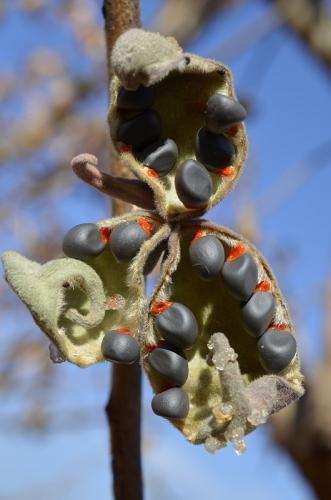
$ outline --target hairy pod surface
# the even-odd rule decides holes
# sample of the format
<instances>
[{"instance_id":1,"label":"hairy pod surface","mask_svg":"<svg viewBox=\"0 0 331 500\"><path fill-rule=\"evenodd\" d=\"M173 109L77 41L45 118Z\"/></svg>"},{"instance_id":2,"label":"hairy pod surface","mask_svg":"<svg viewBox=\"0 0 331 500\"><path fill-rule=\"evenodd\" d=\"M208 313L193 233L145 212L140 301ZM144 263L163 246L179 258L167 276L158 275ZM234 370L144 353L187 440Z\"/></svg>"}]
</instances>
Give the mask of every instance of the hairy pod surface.
<instances>
[{"instance_id":1,"label":"hairy pod surface","mask_svg":"<svg viewBox=\"0 0 331 500\"><path fill-rule=\"evenodd\" d=\"M161 217L168 219L188 217L203 213L221 200L234 185L240 174L246 155L246 136L242 121L245 117L244 112L229 110L228 102L235 101L231 74L225 66L215 61L184 53L173 39L161 37L157 34L135 29L127 32L118 39L114 49L113 60L115 76L111 84L111 106L109 112L109 122L112 140L123 161L132 169L136 176L148 184L153 190L157 209ZM128 140L119 132L134 120L141 120L134 109L122 111L123 87L129 86L137 89L137 102L140 102L141 86L153 89L153 100L149 100L147 113L156 112L160 119L160 140L171 139L176 144L178 151L176 162L169 161L167 169L164 165L159 176L157 163L154 170L152 162L145 166L135 139ZM206 160L205 167L211 188L207 198L201 203L188 205L176 188L176 171L184 161L200 159L202 164ZM226 101L227 105L222 112L218 110L217 119L222 116L222 134L216 136L224 150L222 154L209 150L209 144L200 143L198 132L206 125L210 111L210 98L219 94L229 97ZM128 66L118 63L119 55L125 53ZM132 69L133 53L139 60L138 68ZM139 130L137 140L143 141L144 129ZM160 52L159 60L155 60L155 50ZM199 158L196 157L196 142L200 145L198 151ZM146 139L150 129L146 126ZM212 167L210 167L210 156L212 156Z\"/></svg>"},{"instance_id":2,"label":"hairy pod surface","mask_svg":"<svg viewBox=\"0 0 331 500\"><path fill-rule=\"evenodd\" d=\"M63 250L68 252L69 257L53 260L43 265L33 262L14 252L4 253L3 260L7 280L17 294L30 310L35 321L55 345L64 359L83 367L105 359L101 347L104 336L112 330L121 329L130 330L133 336L138 336L137 327L139 320L136 308L141 307L144 293L144 280L143 271L151 251L144 249L154 245L153 240L160 242L158 231L161 222L144 212L136 212L121 217L110 219L94 224L81 224L71 229L64 238ZM127 227L132 225L137 226L146 237L139 240L139 244L133 253L131 244L130 251L131 261L125 253L125 261L119 261L114 255L109 244L112 232L117 228ZM134 266L134 262L138 262L138 271ZM151 263L147 263L147 265L151 271Z\"/></svg>"},{"instance_id":3,"label":"hairy pod surface","mask_svg":"<svg viewBox=\"0 0 331 500\"><path fill-rule=\"evenodd\" d=\"M163 338L159 326L159 318L175 304L185 304L195 317L198 325L196 340L185 352L188 363L188 378L181 388L188 395L189 411L185 418L172 420L173 424L193 443L203 443L211 452L231 441L239 453L244 449L243 439L244 435L266 420L270 414L285 406L302 394L302 379L292 323L285 303L271 270L257 250L240 236L227 229L202 221L183 222L169 239L168 257L163 266L160 283L151 298L144 342L144 365L156 395L163 392L164 380L150 367L149 356L157 346L162 346ZM263 331L260 340L248 333L242 318L242 311L246 303L240 300L240 278L236 280L236 296L229 291L228 283L224 280L221 268L211 283L192 271L191 245L204 238L216 238L224 250L225 260L223 267L246 254L256 267L255 283L250 295L263 294L271 297L275 307L266 322L257 324ZM266 402L264 393L269 383L273 399ZM241 283L243 296L248 294L244 274ZM279 387L275 393L275 378ZM159 411L159 415L169 418L166 414ZM242 436L238 441L234 436ZM166 341L171 344L171 338Z\"/></svg>"}]
</instances>

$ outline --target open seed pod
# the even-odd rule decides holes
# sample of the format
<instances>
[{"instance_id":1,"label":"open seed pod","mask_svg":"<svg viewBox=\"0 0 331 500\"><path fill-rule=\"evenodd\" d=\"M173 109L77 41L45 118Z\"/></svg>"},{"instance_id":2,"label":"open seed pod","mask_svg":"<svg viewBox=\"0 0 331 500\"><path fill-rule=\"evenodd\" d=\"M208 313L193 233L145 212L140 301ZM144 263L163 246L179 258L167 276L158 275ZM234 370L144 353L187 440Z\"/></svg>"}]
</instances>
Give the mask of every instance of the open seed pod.
<instances>
[{"instance_id":1,"label":"open seed pod","mask_svg":"<svg viewBox=\"0 0 331 500\"><path fill-rule=\"evenodd\" d=\"M108 358L103 352L101 346L106 333L119 329L135 338L138 334L139 317L144 306L144 272L151 269L161 254L152 249L159 248L159 244L168 234L169 230L167 226L160 227L160 222L145 212L135 212L124 216L102 221L97 224L80 224L69 231L63 240L63 249L67 257L53 260L43 265L31 261L15 252L7 252L2 256L7 281L20 298L29 309L35 321L55 345L62 358L83 367Z\"/></svg>"},{"instance_id":2,"label":"open seed pod","mask_svg":"<svg viewBox=\"0 0 331 500\"><path fill-rule=\"evenodd\" d=\"M271 270L257 250L240 236L225 228L203 221L187 221L177 225L169 239L168 256L164 263L159 284L153 292L145 325L145 334L141 342L144 346L144 366L156 395L152 402L154 412L171 420L189 441L198 444L203 442L209 451L214 451L230 441L239 453L246 449L243 440L244 435L266 420L273 413L281 409L302 395L302 379L293 328L286 305Z\"/></svg>"},{"instance_id":3,"label":"open seed pod","mask_svg":"<svg viewBox=\"0 0 331 500\"><path fill-rule=\"evenodd\" d=\"M195 216L203 213L220 201L234 185L240 174L246 155L246 135L242 121L245 117L244 108L235 100L231 74L225 66L215 61L184 53L174 39L137 29L132 29L120 36L115 45L112 56L112 65L115 75L111 83L111 105L109 113L109 122L112 141L123 162L128 165L138 178L146 182L154 192L155 204L159 215L166 219L172 219Z\"/></svg>"}]
</instances>

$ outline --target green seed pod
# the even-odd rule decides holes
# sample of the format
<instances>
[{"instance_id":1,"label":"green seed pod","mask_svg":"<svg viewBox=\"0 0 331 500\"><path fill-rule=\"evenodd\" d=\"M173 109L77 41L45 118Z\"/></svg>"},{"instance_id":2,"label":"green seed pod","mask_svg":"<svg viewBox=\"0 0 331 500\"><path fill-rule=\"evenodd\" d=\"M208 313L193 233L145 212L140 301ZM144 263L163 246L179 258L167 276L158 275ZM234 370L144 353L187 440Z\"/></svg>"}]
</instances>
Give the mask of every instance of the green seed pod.
<instances>
[{"instance_id":1,"label":"green seed pod","mask_svg":"<svg viewBox=\"0 0 331 500\"><path fill-rule=\"evenodd\" d=\"M188 377L183 387L189 398L189 411L187 417L180 419L170 419L188 440L196 444L203 443L210 452L225 445L227 441L232 442L238 453L244 451L243 437L272 414L299 397L303 392L298 354L293 355L283 370L272 375L261 365L258 340L247 333L241 319L241 310L246 303L230 294L221 272L210 283L193 271L190 255L190 247L192 240L196 242L198 238L211 235L218 238L224 249L225 263L233 261L246 253L254 260L257 270L256 292L270 294L274 297L275 309L273 316L265 329L280 331L286 329L289 335L294 335L293 327L286 305L270 268L257 250L240 236L227 229L202 221L181 222L169 237L168 257L163 265L160 283L151 298L143 341L144 365L152 386L156 394L163 392L164 380L150 368L148 353L163 342L156 326L156 318L175 303L185 304L193 312L198 324L198 336L192 347L184 352L188 361ZM278 364L284 366L283 357ZM267 400L264 394L270 392ZM276 367L278 360L273 360Z\"/></svg>"},{"instance_id":2,"label":"green seed pod","mask_svg":"<svg viewBox=\"0 0 331 500\"><path fill-rule=\"evenodd\" d=\"M195 145L198 131L204 126L206 105L209 98L218 93L235 98L231 74L225 66L215 61L192 55L185 55L174 39L136 29L132 29L120 36L115 45L112 60L115 75L111 84L111 106L109 112L109 123L112 140L123 161L135 174L140 179L147 183L153 191L157 210L161 217L168 219L196 216L203 213L220 201L234 185L240 175L247 150L245 129L242 123L222 131L235 153L232 164L216 166L210 174L212 185L210 197L202 206L187 207L179 198L176 191L175 180L177 168L186 160L196 160ZM132 90L142 86L154 88L153 104L151 108L159 114L161 125L161 139L171 138L176 144L178 149L178 157L175 165L166 175L158 176L152 165L147 169L139 159L139 153L134 145L120 143L118 139L118 132L123 123L136 116L135 112L123 113L117 103L117 99L122 86Z\"/></svg>"},{"instance_id":3,"label":"green seed pod","mask_svg":"<svg viewBox=\"0 0 331 500\"><path fill-rule=\"evenodd\" d=\"M8 252L3 255L3 261L7 281L30 310L35 321L55 345L64 359L83 367L103 360L101 345L105 333L120 328L129 329L133 336L138 336L139 313L144 297L144 285L143 268L151 252L151 248L159 242L166 229L159 231L160 221L145 212L137 212L123 216L99 222L100 237L106 244L109 239L112 229L125 223L138 222L151 234L149 240L142 245L138 253L131 262L119 263L107 243L101 253L81 260L77 258L63 258L54 260L42 265L32 262L15 252ZM128 281L131 275L132 281Z\"/></svg>"},{"instance_id":4,"label":"green seed pod","mask_svg":"<svg viewBox=\"0 0 331 500\"><path fill-rule=\"evenodd\" d=\"M79 155L71 164L77 175L101 191L151 211L136 211L123 216L77 227L66 235L63 247L68 257L39 265L12 251L3 255L6 280L30 310L35 321L54 343L53 360L66 359L82 367L107 359L135 362L141 350L143 364L155 393L152 403L153 412L171 420L190 442L203 445L212 452L231 442L239 454L245 450L244 436L272 415L303 395L302 379L293 328L286 305L271 270L259 252L248 242L228 229L196 218L221 200L234 185L240 174L246 155L246 137L243 123L229 129L224 121L210 132L210 120L205 124L206 103L215 93L235 99L230 71L220 63L184 53L175 40L133 28L119 37L112 55L112 66L115 75L111 83L111 105L109 119L112 140L121 160L130 167L138 179L123 179L98 171L96 158L88 154ZM158 260L162 260L160 275L150 299L144 297L144 275L150 271ZM185 373L174 357L161 360L149 355L156 347L179 354L181 348L185 349ZM120 349L104 338L113 331L130 335ZM206 236L220 248L213 254L196 241ZM206 151L205 145L214 143L216 150ZM165 150L157 150L160 145L166 144ZM133 143L124 145L119 139ZM112 230L114 238L108 245Z\"/></svg>"}]
</instances>

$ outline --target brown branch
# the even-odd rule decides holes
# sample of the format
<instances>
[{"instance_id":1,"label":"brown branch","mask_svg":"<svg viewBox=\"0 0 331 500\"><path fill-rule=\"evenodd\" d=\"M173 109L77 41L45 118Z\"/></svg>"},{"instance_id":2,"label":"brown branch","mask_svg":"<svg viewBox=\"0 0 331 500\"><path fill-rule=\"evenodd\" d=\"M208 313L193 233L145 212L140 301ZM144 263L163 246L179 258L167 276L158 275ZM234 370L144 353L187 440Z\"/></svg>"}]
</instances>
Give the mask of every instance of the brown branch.
<instances>
[{"instance_id":1,"label":"brown branch","mask_svg":"<svg viewBox=\"0 0 331 500\"><path fill-rule=\"evenodd\" d=\"M284 411L274 416L272 421L275 441L280 446L288 453L312 487L317 498L321 500L329 500L331 488L331 400L329 396L331 391L331 276L329 272L325 293L324 349L324 356L319 365L313 367L306 375L306 393L301 400Z\"/></svg>"},{"instance_id":2,"label":"brown branch","mask_svg":"<svg viewBox=\"0 0 331 500\"><path fill-rule=\"evenodd\" d=\"M106 413L111 436L111 444L114 496L115 500L143 500L143 488L141 458L141 369L138 363L129 366L114 364L112 372L112 385L110 397L106 407ZM121 34L130 28L140 26L140 11L139 0L103 0L103 13L105 21L105 32L107 53L108 75L110 81L111 75L110 56L114 43ZM122 177L128 174L113 151L112 160L112 174ZM113 215L119 215L128 211L130 205L118 200L113 203Z\"/></svg>"},{"instance_id":3,"label":"brown branch","mask_svg":"<svg viewBox=\"0 0 331 500\"><path fill-rule=\"evenodd\" d=\"M307 46L320 61L325 64L329 71L331 68L331 16L327 7L323 6L322 2L314 0L276 0L275 3L290 28Z\"/></svg>"},{"instance_id":4,"label":"brown branch","mask_svg":"<svg viewBox=\"0 0 331 500\"><path fill-rule=\"evenodd\" d=\"M110 56L114 45L118 37L127 30L134 27L140 27L141 24L140 19L140 4L139 0L104 0L103 5L103 14L105 22L105 30L106 44L108 68L109 77L111 75Z\"/></svg>"}]
</instances>

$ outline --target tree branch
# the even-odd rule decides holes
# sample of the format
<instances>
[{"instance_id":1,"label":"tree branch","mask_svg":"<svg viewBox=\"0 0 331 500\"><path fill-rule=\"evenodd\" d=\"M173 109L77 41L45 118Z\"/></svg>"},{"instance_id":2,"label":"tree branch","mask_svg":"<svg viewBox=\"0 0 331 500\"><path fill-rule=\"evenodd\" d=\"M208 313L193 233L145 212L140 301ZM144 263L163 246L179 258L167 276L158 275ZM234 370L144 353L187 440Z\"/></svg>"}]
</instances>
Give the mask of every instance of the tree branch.
<instances>
[{"instance_id":1,"label":"tree branch","mask_svg":"<svg viewBox=\"0 0 331 500\"><path fill-rule=\"evenodd\" d=\"M330 499L331 483L331 401L329 396L331 389L331 274L328 274L329 279L325 289L324 356L318 366L313 367L306 376L306 392L301 400L273 417L272 423L275 442L289 454L304 476L309 482L317 498L321 500L326 500Z\"/></svg>"},{"instance_id":2,"label":"tree branch","mask_svg":"<svg viewBox=\"0 0 331 500\"><path fill-rule=\"evenodd\" d=\"M330 70L331 68L331 17L328 10L321 1L311 0L273 0L284 18L288 25L307 46L318 59Z\"/></svg>"},{"instance_id":3,"label":"tree branch","mask_svg":"<svg viewBox=\"0 0 331 500\"><path fill-rule=\"evenodd\" d=\"M106 413L111 435L111 444L114 496L115 500L143 500L143 491L140 444L141 438L141 366L137 363L129 366L114 364L112 372L112 385L110 397L106 407ZM105 21L105 34L107 53L108 76L110 81L112 74L110 63L110 56L114 43L121 34L131 28L140 26L140 11L139 0L104 0L102 9ZM113 150L111 172L116 176L122 177L128 174ZM119 215L128 211L132 206L120 200L113 200L113 215Z\"/></svg>"}]
</instances>

